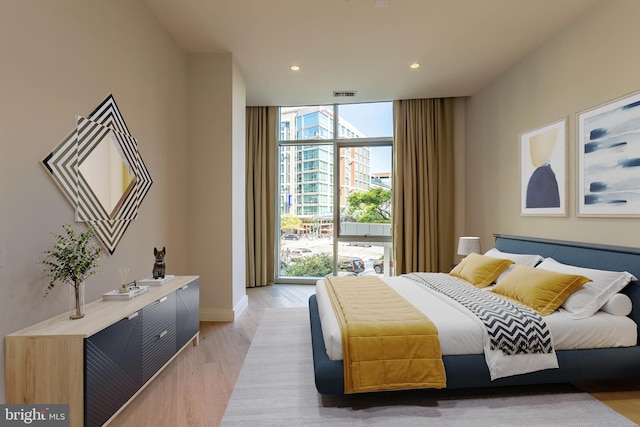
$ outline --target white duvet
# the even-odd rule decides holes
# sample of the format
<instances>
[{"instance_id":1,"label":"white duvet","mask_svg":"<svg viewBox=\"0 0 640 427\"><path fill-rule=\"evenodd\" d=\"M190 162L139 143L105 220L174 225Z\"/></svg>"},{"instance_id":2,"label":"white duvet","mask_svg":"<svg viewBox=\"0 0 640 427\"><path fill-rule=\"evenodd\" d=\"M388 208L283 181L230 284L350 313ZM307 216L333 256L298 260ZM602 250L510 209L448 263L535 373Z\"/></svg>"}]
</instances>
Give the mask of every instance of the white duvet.
<instances>
[{"instance_id":1,"label":"white duvet","mask_svg":"<svg viewBox=\"0 0 640 427\"><path fill-rule=\"evenodd\" d=\"M486 332L481 322L468 310L453 300L436 295L410 279L399 277L386 277L382 279L432 320L437 327L443 355L484 354ZM555 350L635 346L637 341L637 325L627 316L616 316L600 311L587 319L573 320L562 309L544 318L551 332ZM324 280L319 280L316 285L316 292L323 336L328 355L331 360L342 360L342 342L340 329L325 287ZM501 359L487 359L493 379L558 366L549 366L550 360L544 360L537 366L538 362L528 357L532 355L525 355L521 362L512 367L505 366Z\"/></svg>"}]
</instances>

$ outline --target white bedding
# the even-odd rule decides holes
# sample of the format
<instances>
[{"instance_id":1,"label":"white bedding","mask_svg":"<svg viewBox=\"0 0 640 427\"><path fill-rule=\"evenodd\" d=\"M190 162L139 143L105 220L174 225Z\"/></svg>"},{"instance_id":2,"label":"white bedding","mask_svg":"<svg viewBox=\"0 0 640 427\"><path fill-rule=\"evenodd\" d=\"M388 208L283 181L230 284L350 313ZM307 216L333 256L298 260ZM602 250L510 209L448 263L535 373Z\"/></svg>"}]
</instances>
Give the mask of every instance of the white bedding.
<instances>
[{"instance_id":1,"label":"white bedding","mask_svg":"<svg viewBox=\"0 0 640 427\"><path fill-rule=\"evenodd\" d=\"M386 277L382 279L431 319L438 329L442 355L483 354L483 329L466 309L454 301L450 304L436 297L413 281L402 277ZM637 341L637 325L627 316L617 316L601 311L590 317L578 320L571 319L565 311L561 309L544 318L552 334L555 350L618 347L635 346ZM342 340L339 326L325 288L324 279L316 283L316 293L324 341L330 360L342 360ZM461 312L468 312L468 317Z\"/></svg>"}]
</instances>

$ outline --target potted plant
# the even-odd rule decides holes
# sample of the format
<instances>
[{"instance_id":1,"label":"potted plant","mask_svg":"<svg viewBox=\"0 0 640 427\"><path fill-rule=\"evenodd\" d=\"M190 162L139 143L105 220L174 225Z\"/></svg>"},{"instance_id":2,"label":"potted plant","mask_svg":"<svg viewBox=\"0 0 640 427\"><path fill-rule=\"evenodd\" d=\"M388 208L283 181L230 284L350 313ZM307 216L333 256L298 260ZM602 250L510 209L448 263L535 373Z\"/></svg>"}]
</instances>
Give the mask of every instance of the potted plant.
<instances>
[{"instance_id":1,"label":"potted plant","mask_svg":"<svg viewBox=\"0 0 640 427\"><path fill-rule=\"evenodd\" d=\"M70 224L63 225L66 234L54 234L56 239L53 248L45 252L46 256L43 262L46 275L51 279L45 293L45 297L54 287L57 281L71 285L70 310L70 319L78 319L84 317L84 281L89 277L95 274L98 263L98 259L102 257L103 251L93 240L93 228L90 227L85 231L77 235Z\"/></svg>"}]
</instances>

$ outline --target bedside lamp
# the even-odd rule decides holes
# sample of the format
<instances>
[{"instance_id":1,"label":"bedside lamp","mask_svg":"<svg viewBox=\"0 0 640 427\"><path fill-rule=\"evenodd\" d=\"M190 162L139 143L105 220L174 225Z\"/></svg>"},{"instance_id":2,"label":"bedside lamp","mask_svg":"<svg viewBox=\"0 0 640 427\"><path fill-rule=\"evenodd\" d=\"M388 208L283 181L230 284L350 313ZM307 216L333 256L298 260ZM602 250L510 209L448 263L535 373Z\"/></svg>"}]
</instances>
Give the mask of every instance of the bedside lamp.
<instances>
[{"instance_id":1,"label":"bedside lamp","mask_svg":"<svg viewBox=\"0 0 640 427\"><path fill-rule=\"evenodd\" d=\"M459 240L457 252L458 255L466 256L472 253L480 253L480 237L460 237Z\"/></svg>"}]
</instances>

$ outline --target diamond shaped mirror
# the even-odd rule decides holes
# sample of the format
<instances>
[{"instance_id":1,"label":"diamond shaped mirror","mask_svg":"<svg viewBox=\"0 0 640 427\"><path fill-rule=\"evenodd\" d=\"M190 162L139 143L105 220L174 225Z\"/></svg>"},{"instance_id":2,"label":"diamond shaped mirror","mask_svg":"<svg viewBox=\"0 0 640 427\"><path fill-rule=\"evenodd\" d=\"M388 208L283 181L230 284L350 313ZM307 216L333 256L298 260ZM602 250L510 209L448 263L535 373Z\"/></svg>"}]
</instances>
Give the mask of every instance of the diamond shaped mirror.
<instances>
[{"instance_id":1,"label":"diamond shaped mirror","mask_svg":"<svg viewBox=\"0 0 640 427\"><path fill-rule=\"evenodd\" d=\"M85 180L91 190L112 220L117 213L118 207L122 205L135 183L135 176L131 172L130 167L121 151L113 133L109 132L93 149L79 166L79 172Z\"/></svg>"},{"instance_id":2,"label":"diamond shaped mirror","mask_svg":"<svg viewBox=\"0 0 640 427\"><path fill-rule=\"evenodd\" d=\"M44 166L69 202L76 209L76 221L88 222L94 229L96 235L111 255L131 221L137 217L138 208L153 183L137 149L137 142L131 136L112 96L110 95L86 118L78 117L78 125L43 161Z\"/></svg>"}]
</instances>

